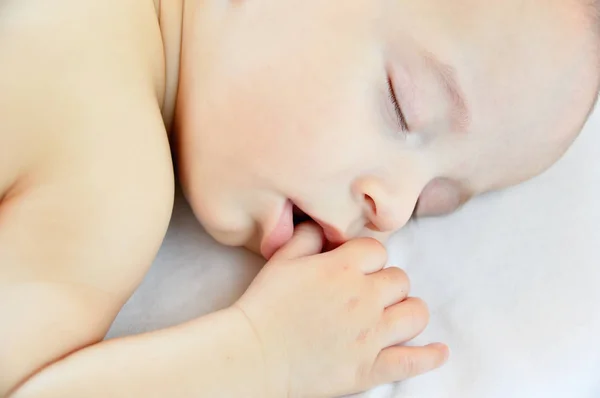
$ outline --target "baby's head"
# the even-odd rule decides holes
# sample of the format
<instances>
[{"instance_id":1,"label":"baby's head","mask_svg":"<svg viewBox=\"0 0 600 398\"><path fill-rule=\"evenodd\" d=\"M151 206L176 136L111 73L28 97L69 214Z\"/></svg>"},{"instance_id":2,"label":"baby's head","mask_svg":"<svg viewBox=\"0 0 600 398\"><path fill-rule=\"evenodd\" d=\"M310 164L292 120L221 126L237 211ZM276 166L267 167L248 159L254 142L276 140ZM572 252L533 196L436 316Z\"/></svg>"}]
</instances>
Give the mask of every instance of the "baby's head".
<instances>
[{"instance_id":1,"label":"baby's head","mask_svg":"<svg viewBox=\"0 0 600 398\"><path fill-rule=\"evenodd\" d=\"M260 247L267 257L291 236L292 203L323 225L330 240L343 240L377 231L392 231L401 228L413 214L430 215L452 211L474 195L516 184L539 174L559 159L580 131L598 93L600 34L596 0L505 0L492 2L481 0L353 0L335 1L309 0L196 1L185 16L180 92L177 117L180 169L186 195L208 232L224 244Z\"/></svg>"}]
</instances>

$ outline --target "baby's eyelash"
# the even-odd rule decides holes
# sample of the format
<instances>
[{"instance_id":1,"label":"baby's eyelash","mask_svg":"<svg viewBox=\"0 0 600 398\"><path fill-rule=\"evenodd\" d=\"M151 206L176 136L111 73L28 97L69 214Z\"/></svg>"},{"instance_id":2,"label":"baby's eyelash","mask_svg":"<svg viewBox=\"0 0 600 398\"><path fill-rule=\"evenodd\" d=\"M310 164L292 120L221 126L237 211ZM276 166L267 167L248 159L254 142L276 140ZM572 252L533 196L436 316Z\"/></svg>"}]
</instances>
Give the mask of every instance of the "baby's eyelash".
<instances>
[{"instance_id":1,"label":"baby's eyelash","mask_svg":"<svg viewBox=\"0 0 600 398\"><path fill-rule=\"evenodd\" d=\"M398 100L393 86L393 83L389 75L387 79L388 87L388 94L389 98L393 105L395 109L395 111L400 127L403 132L409 132L409 127Z\"/></svg>"}]
</instances>

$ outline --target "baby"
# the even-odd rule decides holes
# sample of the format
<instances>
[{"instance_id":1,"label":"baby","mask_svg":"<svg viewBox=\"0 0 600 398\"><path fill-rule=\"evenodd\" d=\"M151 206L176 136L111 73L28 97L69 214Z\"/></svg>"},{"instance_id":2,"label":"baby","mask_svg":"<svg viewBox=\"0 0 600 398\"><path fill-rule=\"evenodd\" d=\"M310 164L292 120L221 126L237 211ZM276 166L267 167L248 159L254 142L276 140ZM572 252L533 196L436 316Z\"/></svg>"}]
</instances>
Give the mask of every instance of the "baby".
<instances>
[{"instance_id":1,"label":"baby","mask_svg":"<svg viewBox=\"0 0 600 398\"><path fill-rule=\"evenodd\" d=\"M0 330L0 397L326 397L361 391L378 384L405 379L441 366L449 354L443 343L414 348L402 345L424 330L428 316L425 303L409 296L409 280L398 268L386 268L386 251L376 240L402 227L413 216L439 215L455 210L472 196L516 184L541 173L559 159L578 134L598 95L600 40L596 0L421 0L331 0L8 0L0 3ZM118 311L142 279L162 241L170 218L174 185L170 147L174 152L179 179L198 219L213 237L226 245L247 246L270 260L242 298L229 308L166 330L101 342Z\"/></svg>"}]
</instances>

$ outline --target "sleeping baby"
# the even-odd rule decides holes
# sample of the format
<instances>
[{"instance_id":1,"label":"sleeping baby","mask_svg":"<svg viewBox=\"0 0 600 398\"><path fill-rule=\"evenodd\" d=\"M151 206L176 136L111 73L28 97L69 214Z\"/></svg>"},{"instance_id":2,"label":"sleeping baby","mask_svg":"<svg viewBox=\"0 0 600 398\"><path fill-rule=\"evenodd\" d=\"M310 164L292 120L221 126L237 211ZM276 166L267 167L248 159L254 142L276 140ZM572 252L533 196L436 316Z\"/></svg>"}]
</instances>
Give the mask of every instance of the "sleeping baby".
<instances>
[{"instance_id":1,"label":"sleeping baby","mask_svg":"<svg viewBox=\"0 0 600 398\"><path fill-rule=\"evenodd\" d=\"M452 0L393 1L251 0L7 0L0 7L0 397L22 398L63 397L331 397L365 390L379 384L400 381L441 367L450 354L445 344L404 345L422 332L429 321L425 302L410 296L409 278L397 267L386 268L385 238L415 217L442 215L454 211L475 195L512 186L542 173L563 155L580 131L596 100L600 81L600 6L596 0ZM269 260L245 294L231 307L168 329L125 338L102 340L115 317L147 272L166 232L172 209L175 173L199 221L214 238L225 245L246 246Z\"/></svg>"}]
</instances>

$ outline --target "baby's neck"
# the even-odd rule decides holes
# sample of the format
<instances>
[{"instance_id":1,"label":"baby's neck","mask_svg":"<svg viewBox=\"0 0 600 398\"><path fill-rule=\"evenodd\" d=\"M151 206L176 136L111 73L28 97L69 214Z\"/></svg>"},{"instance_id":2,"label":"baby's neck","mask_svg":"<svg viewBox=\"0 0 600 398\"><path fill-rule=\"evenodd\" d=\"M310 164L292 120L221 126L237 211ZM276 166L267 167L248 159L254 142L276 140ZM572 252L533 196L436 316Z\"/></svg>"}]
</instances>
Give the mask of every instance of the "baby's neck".
<instances>
[{"instance_id":1,"label":"baby's neck","mask_svg":"<svg viewBox=\"0 0 600 398\"><path fill-rule=\"evenodd\" d=\"M153 0L156 8L163 42L165 58L165 89L162 106L162 112L167 130L170 134L172 127L175 114L179 79L180 65L184 7L186 0Z\"/></svg>"}]
</instances>

